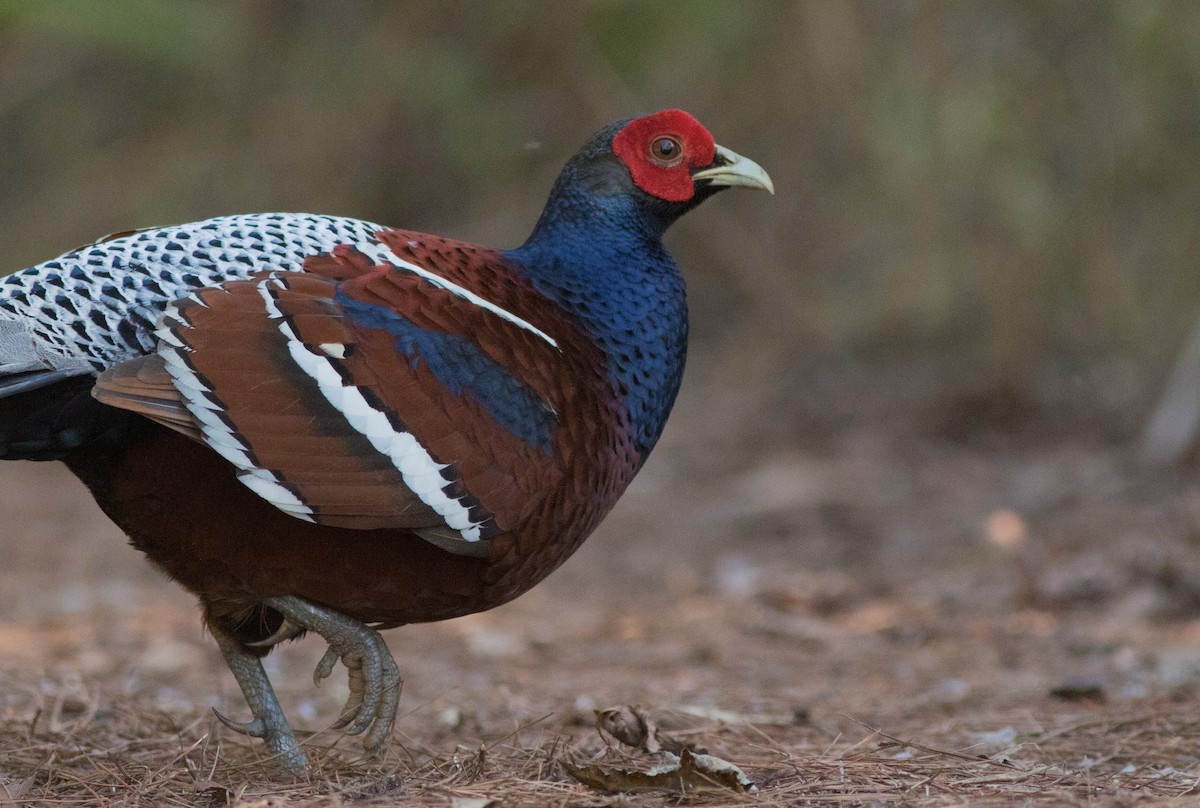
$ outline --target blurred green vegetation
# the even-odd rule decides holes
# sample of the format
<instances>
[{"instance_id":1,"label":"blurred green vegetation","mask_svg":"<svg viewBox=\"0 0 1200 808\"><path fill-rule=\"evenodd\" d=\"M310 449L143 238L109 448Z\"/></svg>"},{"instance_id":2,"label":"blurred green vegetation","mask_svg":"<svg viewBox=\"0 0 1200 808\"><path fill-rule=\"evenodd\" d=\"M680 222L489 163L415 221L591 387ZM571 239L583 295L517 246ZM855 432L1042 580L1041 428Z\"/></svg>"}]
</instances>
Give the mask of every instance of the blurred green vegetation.
<instances>
[{"instance_id":1,"label":"blurred green vegetation","mask_svg":"<svg viewBox=\"0 0 1200 808\"><path fill-rule=\"evenodd\" d=\"M782 378L806 356L854 362L953 356L1007 379L1048 364L1118 361L1156 379L1200 311L1200 5L1186 0L952 2L712 0L544 3L123 0L0 0L0 235L9 272L107 232L227 213L276 209L339 213L501 245L518 244L532 224L558 167L595 128L614 118L668 106L688 108L726 145L759 160L776 179L777 198L729 194L680 223L671 241L692 282L696 335L718 354L757 368L764 379Z\"/></svg>"}]
</instances>

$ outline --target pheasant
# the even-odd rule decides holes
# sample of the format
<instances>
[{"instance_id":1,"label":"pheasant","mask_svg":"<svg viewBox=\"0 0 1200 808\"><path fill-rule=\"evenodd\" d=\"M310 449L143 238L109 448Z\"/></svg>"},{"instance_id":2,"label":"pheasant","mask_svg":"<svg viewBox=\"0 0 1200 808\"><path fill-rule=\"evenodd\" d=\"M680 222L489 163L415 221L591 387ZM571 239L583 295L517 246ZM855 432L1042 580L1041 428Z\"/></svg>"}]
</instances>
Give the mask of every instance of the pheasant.
<instances>
[{"instance_id":1,"label":"pheasant","mask_svg":"<svg viewBox=\"0 0 1200 808\"><path fill-rule=\"evenodd\" d=\"M678 390L685 359L687 322L684 281L662 242L664 231L680 216L727 186L774 190L761 166L718 145L700 123L682 110L669 110L613 123L593 136L562 170L532 233L520 248L499 250L347 218L281 213L221 217L190 224L116 234L0 280L0 460L61 460L89 489L101 508L156 565L199 598L206 622L254 716L244 723L216 714L232 730L262 739L283 769L302 774L308 761L276 698L260 660L275 645L311 630L329 644L313 675L317 683L344 664L351 694L334 727L364 736L367 749L382 749L391 737L401 677L379 629L464 615L502 605L536 584L571 554L613 506L656 444Z\"/></svg>"}]
</instances>

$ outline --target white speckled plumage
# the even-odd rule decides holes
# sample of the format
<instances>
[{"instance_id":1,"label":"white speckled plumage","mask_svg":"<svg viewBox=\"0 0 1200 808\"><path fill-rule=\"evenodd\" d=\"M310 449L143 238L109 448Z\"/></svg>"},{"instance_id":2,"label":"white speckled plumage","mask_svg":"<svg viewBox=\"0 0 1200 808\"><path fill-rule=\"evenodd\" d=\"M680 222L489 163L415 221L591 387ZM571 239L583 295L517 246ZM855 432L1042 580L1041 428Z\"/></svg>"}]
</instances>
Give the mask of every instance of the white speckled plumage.
<instances>
[{"instance_id":1,"label":"white speckled plumage","mask_svg":"<svg viewBox=\"0 0 1200 808\"><path fill-rule=\"evenodd\" d=\"M306 257L323 253L340 244L378 246L377 257L387 253L373 235L384 228L379 225L349 218L287 213L272 213L222 217L184 225L138 231L92 244L0 279L0 374L56 369L73 373L98 372L114 364L152 351L158 339L153 329L169 301L186 296L191 290L240 279L263 270L300 271Z\"/></svg>"}]
</instances>

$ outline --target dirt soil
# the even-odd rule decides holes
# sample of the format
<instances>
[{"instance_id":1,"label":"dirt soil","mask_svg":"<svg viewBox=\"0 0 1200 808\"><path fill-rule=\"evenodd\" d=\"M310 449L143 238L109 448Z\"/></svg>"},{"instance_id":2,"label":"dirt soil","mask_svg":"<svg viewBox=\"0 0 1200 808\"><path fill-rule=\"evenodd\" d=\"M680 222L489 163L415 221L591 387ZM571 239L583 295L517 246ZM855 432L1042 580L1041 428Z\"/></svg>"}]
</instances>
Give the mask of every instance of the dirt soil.
<instances>
[{"instance_id":1,"label":"dirt soil","mask_svg":"<svg viewBox=\"0 0 1200 808\"><path fill-rule=\"evenodd\" d=\"M617 510L574 558L532 593L494 612L386 633L406 681L394 744L383 759L365 758L357 741L328 730L348 692L340 672L315 689L310 674L324 649L318 637L294 643L269 657L269 672L315 763L310 781L294 782L273 775L259 745L218 725L211 708L241 719L249 713L188 595L148 566L59 465L0 464L0 796L1 805L286 805L575 806L708 804L885 806L1200 805L1200 474L1146 470L1134 457L1132 422L1078 386L1047 384L1033 393L960 384L952 394L912 366L885 375L842 372L755 404L701 368L692 375L664 443ZM757 790L747 793L726 775L692 776L686 796L646 774L670 758L646 748L706 753L738 766ZM639 738L633 712L621 712L632 746L597 728L597 710L634 706L657 738ZM624 796L601 790L616 783L651 788Z\"/></svg>"}]
</instances>

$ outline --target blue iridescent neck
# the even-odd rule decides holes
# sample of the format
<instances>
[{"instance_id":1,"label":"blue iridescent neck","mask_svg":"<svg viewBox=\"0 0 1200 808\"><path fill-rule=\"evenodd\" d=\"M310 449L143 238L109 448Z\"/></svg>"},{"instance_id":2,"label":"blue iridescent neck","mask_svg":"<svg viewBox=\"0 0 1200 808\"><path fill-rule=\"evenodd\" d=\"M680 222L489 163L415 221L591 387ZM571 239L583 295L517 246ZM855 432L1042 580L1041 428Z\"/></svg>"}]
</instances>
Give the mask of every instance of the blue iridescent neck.
<instances>
[{"instance_id":1,"label":"blue iridescent neck","mask_svg":"<svg viewBox=\"0 0 1200 808\"><path fill-rule=\"evenodd\" d=\"M616 392L628 409L635 442L643 461L658 440L679 388L685 360L688 322L684 279L660 239L664 226L647 218L632 197L618 195L600 199L572 195L567 199L553 197L529 241L505 255L523 268L540 292L570 314L607 357Z\"/></svg>"}]
</instances>

